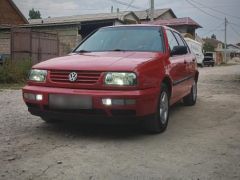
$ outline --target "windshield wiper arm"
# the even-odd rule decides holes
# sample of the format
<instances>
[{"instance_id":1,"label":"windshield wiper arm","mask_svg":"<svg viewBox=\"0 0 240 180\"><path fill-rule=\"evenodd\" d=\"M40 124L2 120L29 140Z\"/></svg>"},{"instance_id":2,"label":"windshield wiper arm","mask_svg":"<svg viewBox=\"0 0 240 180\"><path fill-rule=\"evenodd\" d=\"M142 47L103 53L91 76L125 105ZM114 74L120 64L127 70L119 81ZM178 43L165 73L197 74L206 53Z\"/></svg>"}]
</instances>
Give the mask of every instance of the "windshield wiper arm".
<instances>
[{"instance_id":1,"label":"windshield wiper arm","mask_svg":"<svg viewBox=\"0 0 240 180\"><path fill-rule=\"evenodd\" d=\"M91 51L84 50L81 50L77 51L74 52L78 53L90 53Z\"/></svg>"},{"instance_id":2,"label":"windshield wiper arm","mask_svg":"<svg viewBox=\"0 0 240 180\"><path fill-rule=\"evenodd\" d=\"M127 50L121 49L113 49L109 51L123 51L123 52Z\"/></svg>"}]
</instances>

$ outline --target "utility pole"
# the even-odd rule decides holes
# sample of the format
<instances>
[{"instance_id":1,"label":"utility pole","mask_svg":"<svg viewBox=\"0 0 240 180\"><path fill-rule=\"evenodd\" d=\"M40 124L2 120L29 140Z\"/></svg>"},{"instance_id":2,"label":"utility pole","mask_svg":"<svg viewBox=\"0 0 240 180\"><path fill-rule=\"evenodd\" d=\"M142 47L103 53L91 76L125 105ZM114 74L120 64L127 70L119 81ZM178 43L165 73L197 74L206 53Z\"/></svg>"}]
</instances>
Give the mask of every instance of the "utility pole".
<instances>
[{"instance_id":1,"label":"utility pole","mask_svg":"<svg viewBox=\"0 0 240 180\"><path fill-rule=\"evenodd\" d=\"M113 9L114 10L112 5L111 8L111 13L113 13Z\"/></svg>"},{"instance_id":2,"label":"utility pole","mask_svg":"<svg viewBox=\"0 0 240 180\"><path fill-rule=\"evenodd\" d=\"M153 21L154 21L154 0L150 0L150 4L151 16L150 20Z\"/></svg>"},{"instance_id":3,"label":"utility pole","mask_svg":"<svg viewBox=\"0 0 240 180\"><path fill-rule=\"evenodd\" d=\"M225 25L224 32L225 30L224 35L224 61L226 64L227 60L227 24L228 22L226 16L225 19L225 24L224 22Z\"/></svg>"}]
</instances>

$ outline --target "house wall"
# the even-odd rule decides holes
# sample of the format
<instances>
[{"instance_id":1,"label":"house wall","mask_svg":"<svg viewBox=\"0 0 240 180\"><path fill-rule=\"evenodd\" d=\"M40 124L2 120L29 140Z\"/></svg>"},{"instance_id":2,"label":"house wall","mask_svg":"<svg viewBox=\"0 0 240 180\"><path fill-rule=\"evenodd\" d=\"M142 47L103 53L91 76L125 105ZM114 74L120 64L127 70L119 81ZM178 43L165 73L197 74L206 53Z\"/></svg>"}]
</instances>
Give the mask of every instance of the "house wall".
<instances>
[{"instance_id":1,"label":"house wall","mask_svg":"<svg viewBox=\"0 0 240 180\"><path fill-rule=\"evenodd\" d=\"M0 31L0 54L5 54L10 55L11 45L10 46L11 42L11 36L10 31L3 30L5 31Z\"/></svg>"},{"instance_id":2,"label":"house wall","mask_svg":"<svg viewBox=\"0 0 240 180\"><path fill-rule=\"evenodd\" d=\"M62 56L67 54L71 52L71 51L82 39L81 35L79 34L78 33L78 26L76 25L68 25L66 26L56 26L38 27L33 27L32 30L41 31L51 33L56 33L58 34L59 42L59 56Z\"/></svg>"},{"instance_id":3,"label":"house wall","mask_svg":"<svg viewBox=\"0 0 240 180\"><path fill-rule=\"evenodd\" d=\"M14 9L9 1L10 0L0 0L0 24L12 24L10 25L24 24L26 23L16 10L17 9Z\"/></svg>"},{"instance_id":4,"label":"house wall","mask_svg":"<svg viewBox=\"0 0 240 180\"><path fill-rule=\"evenodd\" d=\"M195 37L195 29L188 26L173 26L170 28L172 28L180 32L181 33L187 33L192 35L194 39Z\"/></svg>"},{"instance_id":5,"label":"house wall","mask_svg":"<svg viewBox=\"0 0 240 180\"><path fill-rule=\"evenodd\" d=\"M168 12L164 13L164 14L157 18L155 19L157 20L161 20L159 19L166 20L174 18L172 14L169 12Z\"/></svg>"}]
</instances>

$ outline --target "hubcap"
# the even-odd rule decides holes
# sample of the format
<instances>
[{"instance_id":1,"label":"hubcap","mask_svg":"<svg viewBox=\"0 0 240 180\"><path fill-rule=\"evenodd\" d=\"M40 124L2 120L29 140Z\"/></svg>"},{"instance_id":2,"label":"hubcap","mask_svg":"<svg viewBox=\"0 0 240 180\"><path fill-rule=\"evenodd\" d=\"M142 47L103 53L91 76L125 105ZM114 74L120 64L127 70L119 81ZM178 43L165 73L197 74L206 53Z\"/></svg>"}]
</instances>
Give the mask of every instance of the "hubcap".
<instances>
[{"instance_id":1,"label":"hubcap","mask_svg":"<svg viewBox=\"0 0 240 180\"><path fill-rule=\"evenodd\" d=\"M161 120L162 124L165 124L167 122L168 114L169 103L168 102L168 96L166 92L162 92L161 94L160 101L160 122Z\"/></svg>"},{"instance_id":2,"label":"hubcap","mask_svg":"<svg viewBox=\"0 0 240 180\"><path fill-rule=\"evenodd\" d=\"M193 100L195 101L197 97L197 86L195 81L192 87L193 95Z\"/></svg>"}]
</instances>

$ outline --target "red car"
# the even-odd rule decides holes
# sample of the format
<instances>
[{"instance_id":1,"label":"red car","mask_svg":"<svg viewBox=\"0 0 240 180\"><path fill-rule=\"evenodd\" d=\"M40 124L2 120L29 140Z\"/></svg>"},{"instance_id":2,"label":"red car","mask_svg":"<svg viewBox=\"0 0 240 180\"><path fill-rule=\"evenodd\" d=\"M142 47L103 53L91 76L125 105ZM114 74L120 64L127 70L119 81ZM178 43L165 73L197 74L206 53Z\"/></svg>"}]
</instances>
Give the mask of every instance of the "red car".
<instances>
[{"instance_id":1,"label":"red car","mask_svg":"<svg viewBox=\"0 0 240 180\"><path fill-rule=\"evenodd\" d=\"M66 56L52 59L35 65L30 72L27 84L23 89L23 97L30 113L40 117L47 122L52 122L61 119L80 119L78 120L94 119L98 121L102 120L106 122L110 119L121 121L133 122L137 119L142 124L144 128L150 132L156 133L163 132L166 128L168 124L169 112L169 106L181 100L187 105L195 105L197 97L197 84L199 75L195 57L190 51L185 41L179 32L167 27L162 26L142 25L132 25L130 26L123 26L107 27L101 28L82 41L76 49L70 54Z\"/></svg>"}]
</instances>

